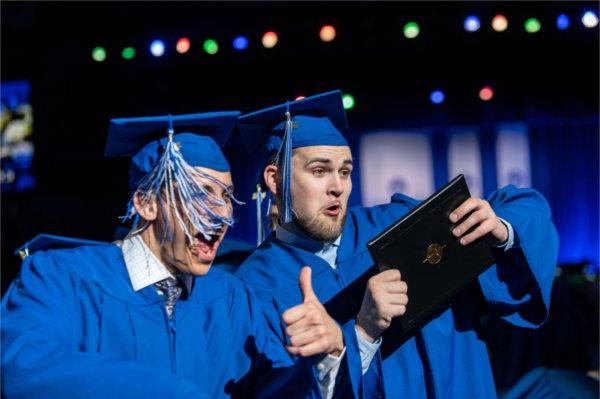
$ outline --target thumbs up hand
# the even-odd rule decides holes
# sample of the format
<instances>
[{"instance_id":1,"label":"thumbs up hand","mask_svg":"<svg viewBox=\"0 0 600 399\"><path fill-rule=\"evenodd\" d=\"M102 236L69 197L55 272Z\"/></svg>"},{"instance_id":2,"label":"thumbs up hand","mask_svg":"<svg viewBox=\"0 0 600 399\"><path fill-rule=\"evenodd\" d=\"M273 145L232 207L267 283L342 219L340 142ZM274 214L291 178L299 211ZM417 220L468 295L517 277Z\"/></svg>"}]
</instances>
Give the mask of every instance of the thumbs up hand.
<instances>
[{"instance_id":1,"label":"thumbs up hand","mask_svg":"<svg viewBox=\"0 0 600 399\"><path fill-rule=\"evenodd\" d=\"M299 277L299 284L303 297L302 303L284 311L282 318L287 326L286 333L290 338L292 344L286 348L290 354L305 357L323 353L339 356L344 348L342 332L339 326L329 315L313 291L311 279L311 268L306 266L301 269Z\"/></svg>"}]
</instances>

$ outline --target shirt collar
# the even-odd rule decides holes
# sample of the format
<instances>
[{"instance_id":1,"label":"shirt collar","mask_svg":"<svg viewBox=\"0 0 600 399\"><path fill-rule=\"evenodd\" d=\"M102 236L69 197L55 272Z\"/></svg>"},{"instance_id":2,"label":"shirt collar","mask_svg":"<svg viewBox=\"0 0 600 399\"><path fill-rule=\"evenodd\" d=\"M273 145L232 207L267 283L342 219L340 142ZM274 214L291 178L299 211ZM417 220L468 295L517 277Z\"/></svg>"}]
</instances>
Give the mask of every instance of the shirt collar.
<instances>
[{"instance_id":1,"label":"shirt collar","mask_svg":"<svg viewBox=\"0 0 600 399\"><path fill-rule=\"evenodd\" d=\"M122 250L125 263L134 291L138 291L144 288L167 278L176 278L160 261L150 250L138 234L125 239L118 244ZM182 274L180 278L186 286L189 293L191 291L193 276L189 274Z\"/></svg>"}]
</instances>

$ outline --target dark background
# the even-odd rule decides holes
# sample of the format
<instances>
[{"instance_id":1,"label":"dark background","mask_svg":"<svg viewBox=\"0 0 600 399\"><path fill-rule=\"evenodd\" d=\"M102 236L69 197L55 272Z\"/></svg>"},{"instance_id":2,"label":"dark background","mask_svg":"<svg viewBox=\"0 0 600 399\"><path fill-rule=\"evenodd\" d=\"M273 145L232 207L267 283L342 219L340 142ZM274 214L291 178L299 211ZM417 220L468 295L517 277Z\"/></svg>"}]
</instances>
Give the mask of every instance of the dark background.
<instances>
[{"instance_id":1,"label":"dark background","mask_svg":"<svg viewBox=\"0 0 600 399\"><path fill-rule=\"evenodd\" d=\"M103 157L108 121L111 117L188 113L232 109L245 112L290 99L338 88L353 95L357 105L346 113L351 127L347 135L353 145L363 131L385 128L425 127L436 129L467 124L480 127L483 135L501 121L525 121L531 126L533 185L549 199L567 256L560 259L574 263L566 283L582 279L582 266L598 264L598 133L599 45L598 28L584 29L579 19L585 10L598 11L598 2L375 2L295 3L87 2L1 2L1 79L31 81L36 153L33 166L38 185L34 190L21 193L2 193L2 292L17 273L20 263L13 250L40 232L100 240L112 240L128 199L126 159L110 159ZM239 198L248 202L254 176L248 165L252 164L235 133L226 150L232 165ZM597 282L584 281L591 288L575 298L584 327L597 334ZM252 205L238 210L239 223L229 235L252 243L255 238ZM322 43L317 34L323 24L334 24L338 35L332 43ZM273 50L261 47L260 36L269 29L278 32L279 42ZM510 24L506 32L493 32L489 22L498 12L506 16ZM160 37L168 47L163 57L153 58L147 49L151 41ZM422 29L417 39L407 40L401 30L407 21L417 21ZM481 18L481 30L471 33L463 30L463 19L471 13ZM536 17L543 23L540 33L526 34L522 25L528 17ZM231 47L231 40L241 33L250 39L249 49L240 53ZM182 55L173 51L176 40L184 35L192 41L191 51ZM202 51L202 42L210 36L219 42L219 52L211 57ZM483 85L492 85L496 91L493 100L484 104L476 95ZM431 105L428 93L437 88L445 90L446 100L442 105ZM91 59L91 50L98 45L107 49L107 60L99 64ZM571 26L563 32L555 28L556 17L562 13L569 15ZM125 46L135 46L137 53L133 60L122 60L120 53ZM351 203L361 203L357 173ZM587 360L572 360L583 370L590 368ZM574 242L585 246L585 251L579 251Z\"/></svg>"}]
</instances>

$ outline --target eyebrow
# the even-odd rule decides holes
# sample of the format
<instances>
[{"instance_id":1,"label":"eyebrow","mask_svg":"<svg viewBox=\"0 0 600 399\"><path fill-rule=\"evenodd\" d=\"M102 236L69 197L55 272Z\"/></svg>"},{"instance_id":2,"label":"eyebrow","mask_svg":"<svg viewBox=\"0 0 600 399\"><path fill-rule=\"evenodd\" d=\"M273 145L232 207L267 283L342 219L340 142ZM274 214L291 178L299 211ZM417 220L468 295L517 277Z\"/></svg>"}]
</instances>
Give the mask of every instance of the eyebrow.
<instances>
[{"instance_id":1,"label":"eyebrow","mask_svg":"<svg viewBox=\"0 0 600 399\"><path fill-rule=\"evenodd\" d=\"M305 167L313 163L322 163L329 164L333 162L330 159L326 158L316 158L309 161L305 164ZM346 159L342 162L344 165L348 164L353 165L353 160L351 159Z\"/></svg>"}]
</instances>

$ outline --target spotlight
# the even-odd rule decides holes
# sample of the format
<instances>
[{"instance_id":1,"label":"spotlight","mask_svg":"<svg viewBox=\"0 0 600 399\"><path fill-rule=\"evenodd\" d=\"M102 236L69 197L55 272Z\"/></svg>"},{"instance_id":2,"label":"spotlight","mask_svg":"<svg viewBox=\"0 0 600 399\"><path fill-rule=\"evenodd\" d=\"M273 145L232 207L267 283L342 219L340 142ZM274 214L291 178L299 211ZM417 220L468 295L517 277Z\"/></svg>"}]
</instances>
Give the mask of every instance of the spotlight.
<instances>
[{"instance_id":1,"label":"spotlight","mask_svg":"<svg viewBox=\"0 0 600 399\"><path fill-rule=\"evenodd\" d=\"M105 60L107 55L106 52L106 50L102 47L95 47L92 51L92 56L93 60L97 62L101 62Z\"/></svg>"},{"instance_id":2,"label":"spotlight","mask_svg":"<svg viewBox=\"0 0 600 399\"><path fill-rule=\"evenodd\" d=\"M472 15L465 18L464 23L463 25L465 30L469 32L474 32L480 29L480 21L478 17Z\"/></svg>"},{"instance_id":3,"label":"spotlight","mask_svg":"<svg viewBox=\"0 0 600 399\"><path fill-rule=\"evenodd\" d=\"M214 39L206 39L203 44L203 48L206 53L210 55L213 55L217 53L219 49L219 47L217 43Z\"/></svg>"},{"instance_id":4,"label":"spotlight","mask_svg":"<svg viewBox=\"0 0 600 399\"><path fill-rule=\"evenodd\" d=\"M430 101L434 104L440 104L445 101L445 96L443 92L440 90L434 90L430 95Z\"/></svg>"},{"instance_id":5,"label":"spotlight","mask_svg":"<svg viewBox=\"0 0 600 399\"><path fill-rule=\"evenodd\" d=\"M248 39L244 36L237 36L233 41L233 48L239 51L245 50L248 46Z\"/></svg>"},{"instance_id":6,"label":"spotlight","mask_svg":"<svg viewBox=\"0 0 600 399\"><path fill-rule=\"evenodd\" d=\"M179 54L183 54L189 51L189 50L191 46L190 41L187 37L182 37L177 41L176 46L176 50Z\"/></svg>"},{"instance_id":7,"label":"spotlight","mask_svg":"<svg viewBox=\"0 0 600 399\"><path fill-rule=\"evenodd\" d=\"M506 30L508 26L508 22L505 16L499 14L495 16L492 20L491 24L493 29L498 32L502 32Z\"/></svg>"},{"instance_id":8,"label":"spotlight","mask_svg":"<svg viewBox=\"0 0 600 399\"><path fill-rule=\"evenodd\" d=\"M479 92L479 98L483 101L488 101L492 99L494 95L494 90L489 86L484 86Z\"/></svg>"},{"instance_id":9,"label":"spotlight","mask_svg":"<svg viewBox=\"0 0 600 399\"><path fill-rule=\"evenodd\" d=\"M151 43L150 47L150 51L153 56L158 57L162 56L164 54L165 50L165 45L163 41L159 40L156 40Z\"/></svg>"},{"instance_id":10,"label":"spotlight","mask_svg":"<svg viewBox=\"0 0 600 399\"><path fill-rule=\"evenodd\" d=\"M265 48L272 48L276 45L278 41L278 37L276 33L272 31L269 31L264 34L262 38L262 43Z\"/></svg>"},{"instance_id":11,"label":"spotlight","mask_svg":"<svg viewBox=\"0 0 600 399\"><path fill-rule=\"evenodd\" d=\"M590 11L586 11L588 12L585 12L581 19L583 25L588 28L592 28L597 26L598 24L598 17L595 12Z\"/></svg>"},{"instance_id":12,"label":"spotlight","mask_svg":"<svg viewBox=\"0 0 600 399\"><path fill-rule=\"evenodd\" d=\"M343 102L343 106L345 110L349 110L353 108L355 104L355 101L352 95L348 94L344 94L342 97Z\"/></svg>"},{"instance_id":13,"label":"spotlight","mask_svg":"<svg viewBox=\"0 0 600 399\"><path fill-rule=\"evenodd\" d=\"M128 60L134 58L136 53L135 49L132 47L127 47L123 49L121 54L124 59Z\"/></svg>"},{"instance_id":14,"label":"spotlight","mask_svg":"<svg viewBox=\"0 0 600 399\"><path fill-rule=\"evenodd\" d=\"M529 33L535 33L541 30L541 25L540 21L536 18L530 18L528 19L527 19L524 25L525 30Z\"/></svg>"},{"instance_id":15,"label":"spotlight","mask_svg":"<svg viewBox=\"0 0 600 399\"><path fill-rule=\"evenodd\" d=\"M333 41L336 36L336 31L334 27L330 25L326 25L321 28L319 35L321 40L325 42L329 42Z\"/></svg>"},{"instance_id":16,"label":"spotlight","mask_svg":"<svg viewBox=\"0 0 600 399\"><path fill-rule=\"evenodd\" d=\"M568 28L570 24L569 18L564 14L560 14L557 18L556 23L557 28L560 30L564 30Z\"/></svg>"},{"instance_id":17,"label":"spotlight","mask_svg":"<svg viewBox=\"0 0 600 399\"><path fill-rule=\"evenodd\" d=\"M415 38L419 35L420 31L420 29L419 25L415 22L408 22L408 23L404 25L403 32L405 37L409 39L411 39Z\"/></svg>"}]
</instances>

